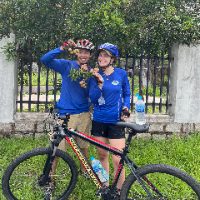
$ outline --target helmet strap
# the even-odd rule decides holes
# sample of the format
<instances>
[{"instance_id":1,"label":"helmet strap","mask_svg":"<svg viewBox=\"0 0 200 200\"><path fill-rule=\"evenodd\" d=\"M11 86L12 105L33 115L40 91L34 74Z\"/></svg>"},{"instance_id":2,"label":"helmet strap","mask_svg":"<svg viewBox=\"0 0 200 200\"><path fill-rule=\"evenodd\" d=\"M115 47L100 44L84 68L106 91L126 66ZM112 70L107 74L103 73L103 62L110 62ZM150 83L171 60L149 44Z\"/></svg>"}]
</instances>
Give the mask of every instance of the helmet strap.
<instances>
[{"instance_id":1,"label":"helmet strap","mask_svg":"<svg viewBox=\"0 0 200 200\"><path fill-rule=\"evenodd\" d=\"M109 63L107 67L106 68L112 65L113 63L111 61L112 58L111 58Z\"/></svg>"},{"instance_id":2,"label":"helmet strap","mask_svg":"<svg viewBox=\"0 0 200 200\"><path fill-rule=\"evenodd\" d=\"M111 57L109 64L105 67L101 67L103 72L104 70L105 72L105 69L114 64L111 62L111 58L112 59ZM97 60L98 66L99 64Z\"/></svg>"}]
</instances>

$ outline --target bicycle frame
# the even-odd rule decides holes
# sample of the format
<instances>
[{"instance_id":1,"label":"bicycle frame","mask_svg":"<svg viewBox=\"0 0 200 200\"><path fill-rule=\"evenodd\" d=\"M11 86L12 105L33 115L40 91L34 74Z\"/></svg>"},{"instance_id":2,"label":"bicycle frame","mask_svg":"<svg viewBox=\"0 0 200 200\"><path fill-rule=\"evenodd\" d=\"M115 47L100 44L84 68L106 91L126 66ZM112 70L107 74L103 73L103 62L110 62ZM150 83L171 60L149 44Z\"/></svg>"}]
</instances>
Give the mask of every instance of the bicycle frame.
<instances>
[{"instance_id":1,"label":"bicycle frame","mask_svg":"<svg viewBox=\"0 0 200 200\"><path fill-rule=\"evenodd\" d=\"M121 158L118 169L113 182L111 190L112 191L116 185L120 175L122 169L124 165L125 152L123 152L118 149L108 145L95 139L80 132L78 132L72 129L67 129L67 131L65 132L67 136L65 138L69 143L74 151L77 155L79 159L87 171L95 185L99 189L103 188L103 184L99 179L97 175L93 169L90 163L83 153L75 140L71 135L73 135L77 136L86 141L87 141L92 144L105 150L110 152L115 155L120 156Z\"/></svg>"},{"instance_id":2,"label":"bicycle frame","mask_svg":"<svg viewBox=\"0 0 200 200\"><path fill-rule=\"evenodd\" d=\"M83 153L75 140L71 135L74 135L94 145L112 153L114 155L122 157L119 163L118 169L111 187L110 189L112 194L115 191L118 180L124 165L124 160L136 178L140 183L151 199L153 199L152 195L150 193L139 177L135 174L133 167L136 169L138 168L136 164L132 162L128 156L126 155L129 151L128 149L133 135L135 135L135 133L129 134L125 147L123 151L121 151L118 149L104 143L84 134L80 132L70 129L64 128L67 136L65 138L69 143L78 157L81 162L87 171L95 185L99 189L103 188L103 185L99 179L97 175L93 169L90 163ZM145 177L142 178L152 187L155 192L161 195L161 194L151 182Z\"/></svg>"},{"instance_id":3,"label":"bicycle frame","mask_svg":"<svg viewBox=\"0 0 200 200\"><path fill-rule=\"evenodd\" d=\"M48 158L43 172L45 176L42 182L43 184L47 178L50 171L51 165L49 167L49 160L52 164L52 159L54 159L56 150L60 142L64 137L69 143L72 148L85 168L95 185L98 189L99 189L97 194L101 195L101 189L105 188L106 186L102 183L93 169L90 163L81 150L81 149L74 138L71 136L73 135L78 137L90 143L107 151L112 153L112 154L120 157L121 158L119 164L114 180L111 187L110 188L110 194L115 194L117 187L116 187L119 177L124 166L124 161L128 166L129 168L143 188L151 199L153 200L153 198L149 191L140 178L135 172L133 168L133 166L136 170L138 168L134 162L129 158L128 159L127 153L129 153L129 149L128 149L133 136L137 134L137 133L133 131L129 133L127 141L125 147L122 151L109 145L95 139L80 132L74 130L70 128L67 128L67 123L65 122L64 124L60 125L57 120L56 120L59 125L58 130L62 136L58 138L60 141L55 145L54 145L56 148L52 148L52 155L49 155L49 158ZM152 183L144 176L145 177L142 177L153 190L162 197L162 195Z\"/></svg>"}]
</instances>

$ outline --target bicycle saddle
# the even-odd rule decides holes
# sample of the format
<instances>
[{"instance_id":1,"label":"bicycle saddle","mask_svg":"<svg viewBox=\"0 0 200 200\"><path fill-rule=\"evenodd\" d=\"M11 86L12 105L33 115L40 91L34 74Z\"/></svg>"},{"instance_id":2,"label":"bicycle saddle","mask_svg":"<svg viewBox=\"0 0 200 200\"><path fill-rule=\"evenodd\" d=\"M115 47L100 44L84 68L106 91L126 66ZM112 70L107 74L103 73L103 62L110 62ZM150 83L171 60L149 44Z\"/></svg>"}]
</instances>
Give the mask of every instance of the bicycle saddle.
<instances>
[{"instance_id":1,"label":"bicycle saddle","mask_svg":"<svg viewBox=\"0 0 200 200\"><path fill-rule=\"evenodd\" d=\"M129 128L133 130L134 132L141 133L147 131L149 128L149 123L146 123L142 125L137 124L133 123L121 122L117 122L116 125L123 128Z\"/></svg>"}]
</instances>

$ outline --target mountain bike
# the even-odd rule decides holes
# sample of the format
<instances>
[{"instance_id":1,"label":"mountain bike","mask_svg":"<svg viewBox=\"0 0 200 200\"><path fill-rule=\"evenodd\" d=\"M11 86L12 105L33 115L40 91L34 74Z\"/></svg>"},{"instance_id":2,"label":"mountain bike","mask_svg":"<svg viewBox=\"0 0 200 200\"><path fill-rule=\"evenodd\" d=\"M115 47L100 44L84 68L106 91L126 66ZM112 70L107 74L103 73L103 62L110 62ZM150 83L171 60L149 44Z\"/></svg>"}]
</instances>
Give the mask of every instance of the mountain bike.
<instances>
[{"instance_id":1,"label":"mountain bike","mask_svg":"<svg viewBox=\"0 0 200 200\"><path fill-rule=\"evenodd\" d=\"M53 134L53 141L50 141L50 147L46 148L39 148L31 150L22 154L13 160L6 169L3 175L2 182L2 188L4 196L9 200L42 199L64 200L67 199L74 189L77 181L78 172L76 163L68 153L58 149L59 144L64 137L67 140L78 157L83 164L92 181L93 181L97 188L96 195L104 200L112 200L116 199L125 200L173 200L177 199L192 200L200 199L200 184L193 178L185 172L174 167L162 164L151 164L139 167L126 155L129 153L129 147L133 137L138 133L143 133L149 129L149 124L139 125L134 123L120 122L116 123L116 125L122 128L126 128L128 132L128 136L125 147L122 151L99 141L82 133L67 127L67 125L70 115L60 116L51 108L49 115L56 123L52 125L54 133ZM98 147L102 148L121 158L117 172L112 183L109 187L103 184L100 180L86 157L81 150L73 136L79 137ZM126 163L131 172L126 179L120 192L116 187L121 171L124 166L124 163ZM55 173L51 175L52 164L55 156L59 157ZM64 120L61 126L59 120Z\"/></svg>"}]
</instances>

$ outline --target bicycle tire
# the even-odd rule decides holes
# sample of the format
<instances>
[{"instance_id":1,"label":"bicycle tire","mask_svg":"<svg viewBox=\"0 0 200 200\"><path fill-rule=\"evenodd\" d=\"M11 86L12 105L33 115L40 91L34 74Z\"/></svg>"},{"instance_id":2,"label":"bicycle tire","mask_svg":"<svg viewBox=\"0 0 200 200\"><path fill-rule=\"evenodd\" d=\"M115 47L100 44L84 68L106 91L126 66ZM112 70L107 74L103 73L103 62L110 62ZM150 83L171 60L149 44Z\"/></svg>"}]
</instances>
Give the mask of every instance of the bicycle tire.
<instances>
[{"instance_id":1,"label":"bicycle tire","mask_svg":"<svg viewBox=\"0 0 200 200\"><path fill-rule=\"evenodd\" d=\"M47 158L50 153L51 155L51 148L37 148L24 153L19 156L12 161L6 169L3 175L2 182L2 188L4 196L9 200L42 199L47 199L45 195L45 187L41 187L38 182L40 178L43 173L43 169ZM77 180L78 173L76 164L74 160L65 152L58 149L55 155L59 157L58 162L55 173L53 178L55 185L54 191L51 199L60 200L65 200L71 193L75 187Z\"/></svg>"},{"instance_id":2,"label":"bicycle tire","mask_svg":"<svg viewBox=\"0 0 200 200\"><path fill-rule=\"evenodd\" d=\"M154 200L173 200L180 199L188 200L192 199L193 200L200 199L200 186L198 182L193 178L189 175L181 170L171 166L160 164L152 164L143 166L135 170L135 172L141 179L144 184L148 189ZM138 199L146 200L150 198L139 182L131 172L127 178L124 183L121 191L120 200L128 200L135 199L140 200ZM153 189L153 187L148 184L142 177L144 176L155 186L162 195L157 194Z\"/></svg>"}]
</instances>

